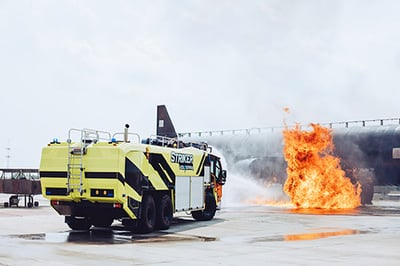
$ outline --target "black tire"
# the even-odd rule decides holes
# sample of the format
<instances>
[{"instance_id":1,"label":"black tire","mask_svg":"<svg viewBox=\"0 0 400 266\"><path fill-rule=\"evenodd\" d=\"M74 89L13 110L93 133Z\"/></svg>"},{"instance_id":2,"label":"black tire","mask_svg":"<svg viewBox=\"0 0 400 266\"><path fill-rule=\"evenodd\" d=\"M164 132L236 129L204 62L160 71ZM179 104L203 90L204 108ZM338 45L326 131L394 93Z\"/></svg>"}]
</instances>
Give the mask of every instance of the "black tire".
<instances>
[{"instance_id":1,"label":"black tire","mask_svg":"<svg viewBox=\"0 0 400 266\"><path fill-rule=\"evenodd\" d=\"M144 196L141 209L141 216L139 222L139 232L145 234L154 231L156 223L156 206L153 197L150 195L144 195Z\"/></svg>"},{"instance_id":2,"label":"black tire","mask_svg":"<svg viewBox=\"0 0 400 266\"><path fill-rule=\"evenodd\" d=\"M171 225L173 216L172 203L171 199L169 195L166 195L162 196L159 203L157 207L157 228L161 230L165 230L169 229L170 225Z\"/></svg>"},{"instance_id":3,"label":"black tire","mask_svg":"<svg viewBox=\"0 0 400 266\"><path fill-rule=\"evenodd\" d=\"M207 192L206 195L205 204L205 208L204 210L194 211L191 212L193 218L198 221L208 221L212 219L215 215L217 206L216 205L215 197L214 196L212 192Z\"/></svg>"},{"instance_id":4,"label":"black tire","mask_svg":"<svg viewBox=\"0 0 400 266\"><path fill-rule=\"evenodd\" d=\"M33 203L32 202L28 202L27 206L28 208L32 208L33 207Z\"/></svg>"},{"instance_id":5,"label":"black tire","mask_svg":"<svg viewBox=\"0 0 400 266\"><path fill-rule=\"evenodd\" d=\"M37 201L34 202L34 207L38 207L39 206L39 202Z\"/></svg>"},{"instance_id":6,"label":"black tire","mask_svg":"<svg viewBox=\"0 0 400 266\"><path fill-rule=\"evenodd\" d=\"M92 225L89 219L87 218L79 218L70 216L66 216L65 219L65 221L72 230L89 230Z\"/></svg>"},{"instance_id":7,"label":"black tire","mask_svg":"<svg viewBox=\"0 0 400 266\"><path fill-rule=\"evenodd\" d=\"M10 196L9 201L9 205L11 208L14 204L17 208L18 207L19 199L17 195L13 195L11 196Z\"/></svg>"},{"instance_id":8,"label":"black tire","mask_svg":"<svg viewBox=\"0 0 400 266\"><path fill-rule=\"evenodd\" d=\"M94 217L96 218L92 218L92 222L93 226L98 227L110 227L112 224L114 220L114 218L112 217Z\"/></svg>"},{"instance_id":9,"label":"black tire","mask_svg":"<svg viewBox=\"0 0 400 266\"><path fill-rule=\"evenodd\" d=\"M9 207L9 203L8 202L4 202L4 207L7 208Z\"/></svg>"}]
</instances>

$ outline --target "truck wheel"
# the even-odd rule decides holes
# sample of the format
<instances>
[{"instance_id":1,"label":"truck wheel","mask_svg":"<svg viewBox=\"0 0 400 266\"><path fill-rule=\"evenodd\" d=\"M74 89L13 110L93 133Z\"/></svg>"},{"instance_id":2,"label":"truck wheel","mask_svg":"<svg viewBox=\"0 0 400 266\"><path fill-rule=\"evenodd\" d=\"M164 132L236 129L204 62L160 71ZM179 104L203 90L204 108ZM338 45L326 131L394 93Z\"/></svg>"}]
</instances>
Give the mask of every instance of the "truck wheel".
<instances>
[{"instance_id":1,"label":"truck wheel","mask_svg":"<svg viewBox=\"0 0 400 266\"><path fill-rule=\"evenodd\" d=\"M156 221L156 208L154 200L152 196L150 195L145 195L143 200L142 205L141 215L139 223L139 232L142 233L149 233L153 231L155 227Z\"/></svg>"},{"instance_id":2,"label":"truck wheel","mask_svg":"<svg viewBox=\"0 0 400 266\"><path fill-rule=\"evenodd\" d=\"M215 198L213 194L214 193L208 192L206 193L205 208L204 210L194 211L191 212L192 216L195 220L202 221L207 221L213 219L214 216L216 212L216 207L217 209Z\"/></svg>"},{"instance_id":3,"label":"truck wheel","mask_svg":"<svg viewBox=\"0 0 400 266\"><path fill-rule=\"evenodd\" d=\"M9 205L11 208L14 204L17 208L18 207L19 199L17 195L13 195L11 196L10 196L9 201Z\"/></svg>"},{"instance_id":4,"label":"truck wheel","mask_svg":"<svg viewBox=\"0 0 400 266\"><path fill-rule=\"evenodd\" d=\"M172 207L172 203L170 197L171 196L165 195L160 199L159 205L157 207L157 228L162 230L166 230L170 227L172 220L173 214Z\"/></svg>"},{"instance_id":5,"label":"truck wheel","mask_svg":"<svg viewBox=\"0 0 400 266\"><path fill-rule=\"evenodd\" d=\"M88 218L79 218L70 216L66 216L65 219L65 221L72 230L89 230L92 224Z\"/></svg>"}]
</instances>

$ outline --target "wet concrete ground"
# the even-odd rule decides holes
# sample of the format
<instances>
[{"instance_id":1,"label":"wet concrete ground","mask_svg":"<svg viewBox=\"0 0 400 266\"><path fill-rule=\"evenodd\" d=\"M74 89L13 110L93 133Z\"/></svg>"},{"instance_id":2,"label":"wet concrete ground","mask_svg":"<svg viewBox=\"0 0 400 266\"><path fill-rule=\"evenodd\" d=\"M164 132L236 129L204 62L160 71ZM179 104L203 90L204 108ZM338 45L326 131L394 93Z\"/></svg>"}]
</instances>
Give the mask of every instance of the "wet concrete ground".
<instances>
[{"instance_id":1,"label":"wet concrete ground","mask_svg":"<svg viewBox=\"0 0 400 266\"><path fill-rule=\"evenodd\" d=\"M88 232L71 231L63 222L63 218L48 206L48 202L42 199L38 208L0 208L0 265L36 265L40 264L61 265L196 265L255 265L278 264L313 265L337 264L368 265L400 265L400 204L396 202L376 202L374 206L362 207L356 210L335 212L302 210L294 210L287 207L244 205L229 206L218 212L214 220L207 222L196 222L185 214L177 217L169 230L157 232L147 235L132 234L116 222L111 229L94 228Z\"/></svg>"}]
</instances>

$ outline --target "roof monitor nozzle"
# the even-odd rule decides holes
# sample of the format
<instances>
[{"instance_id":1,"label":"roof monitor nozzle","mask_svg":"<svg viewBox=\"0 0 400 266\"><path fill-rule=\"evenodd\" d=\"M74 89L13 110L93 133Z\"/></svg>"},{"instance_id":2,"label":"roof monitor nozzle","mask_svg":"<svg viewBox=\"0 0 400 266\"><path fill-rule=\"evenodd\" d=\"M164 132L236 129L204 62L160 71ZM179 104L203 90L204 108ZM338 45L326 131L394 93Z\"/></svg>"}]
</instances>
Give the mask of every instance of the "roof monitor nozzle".
<instances>
[{"instance_id":1,"label":"roof monitor nozzle","mask_svg":"<svg viewBox=\"0 0 400 266\"><path fill-rule=\"evenodd\" d=\"M125 124L124 133L124 142L129 142L128 139L128 132L129 124Z\"/></svg>"}]
</instances>

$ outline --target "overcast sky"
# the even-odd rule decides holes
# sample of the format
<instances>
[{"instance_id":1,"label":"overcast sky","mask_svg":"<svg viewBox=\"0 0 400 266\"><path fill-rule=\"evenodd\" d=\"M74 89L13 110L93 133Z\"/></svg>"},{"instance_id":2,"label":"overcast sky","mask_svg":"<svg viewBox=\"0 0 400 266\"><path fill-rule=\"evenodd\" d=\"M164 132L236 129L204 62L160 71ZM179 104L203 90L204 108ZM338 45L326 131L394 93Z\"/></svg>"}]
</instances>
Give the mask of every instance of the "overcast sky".
<instances>
[{"instance_id":1,"label":"overcast sky","mask_svg":"<svg viewBox=\"0 0 400 266\"><path fill-rule=\"evenodd\" d=\"M68 128L94 128L113 132L122 130L125 123L144 136L155 133L156 105L166 104L178 132L205 130L245 128L281 125L285 115L282 108L290 107L290 120L302 123L399 117L400 83L400 1L350 1L289 1L283 0L269 1L178 1L56 1L34 0L28 1L0 0L0 80L1 94L0 167L39 167L41 149L54 137L66 140ZM9 161L6 148L11 148Z\"/></svg>"}]
</instances>

